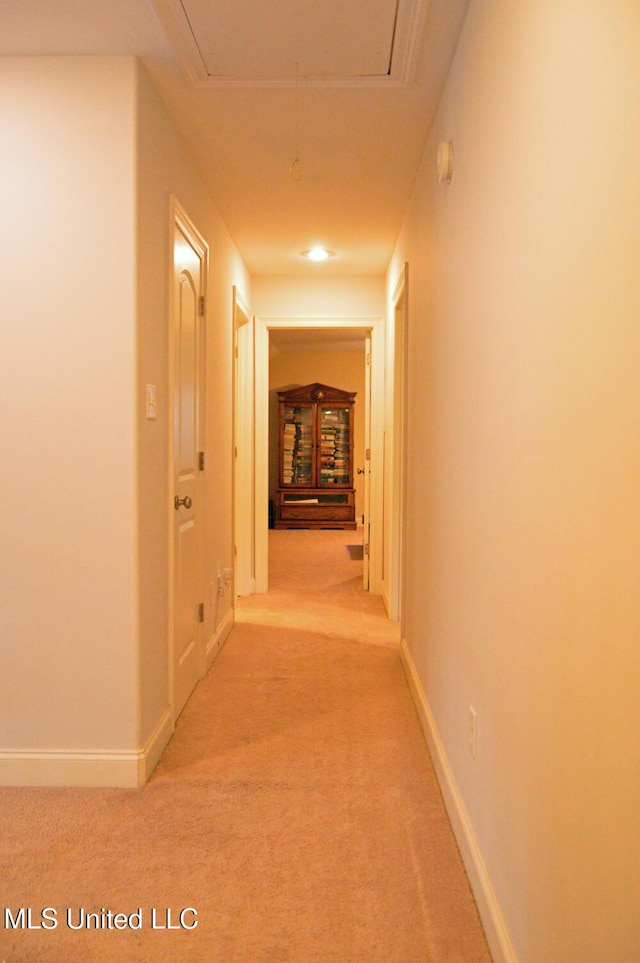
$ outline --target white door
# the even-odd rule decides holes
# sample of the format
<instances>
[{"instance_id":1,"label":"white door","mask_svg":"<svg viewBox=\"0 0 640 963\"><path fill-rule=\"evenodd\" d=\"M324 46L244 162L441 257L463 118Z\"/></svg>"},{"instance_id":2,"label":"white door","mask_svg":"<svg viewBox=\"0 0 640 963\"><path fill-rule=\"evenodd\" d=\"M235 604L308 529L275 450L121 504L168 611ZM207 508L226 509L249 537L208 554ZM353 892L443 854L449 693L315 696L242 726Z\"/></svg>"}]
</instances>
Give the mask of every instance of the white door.
<instances>
[{"instance_id":1,"label":"white door","mask_svg":"<svg viewBox=\"0 0 640 963\"><path fill-rule=\"evenodd\" d=\"M201 621L204 613L201 603L201 543L203 487L199 465L202 392L202 333L203 296L206 268L206 247L183 219L176 214L174 223L173 306L173 405L174 425L173 448L173 612L173 697L174 719L178 716L203 671L204 661Z\"/></svg>"}]
</instances>

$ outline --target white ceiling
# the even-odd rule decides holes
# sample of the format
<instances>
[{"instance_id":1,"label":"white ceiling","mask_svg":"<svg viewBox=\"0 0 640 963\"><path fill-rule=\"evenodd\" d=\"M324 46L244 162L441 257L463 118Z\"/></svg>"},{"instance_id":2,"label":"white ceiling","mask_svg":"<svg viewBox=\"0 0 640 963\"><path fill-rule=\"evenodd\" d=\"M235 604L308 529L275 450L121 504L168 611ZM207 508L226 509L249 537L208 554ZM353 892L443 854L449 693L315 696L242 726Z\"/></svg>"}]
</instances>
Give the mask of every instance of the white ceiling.
<instances>
[{"instance_id":1,"label":"white ceiling","mask_svg":"<svg viewBox=\"0 0 640 963\"><path fill-rule=\"evenodd\" d=\"M385 271L418 167L437 100L468 0L324 0L323 5L307 0L45 0L0 0L0 55L81 54L134 54L140 57L201 168L214 200L252 274L375 275ZM317 244L328 246L336 255L322 265L310 265L299 253Z\"/></svg>"}]
</instances>

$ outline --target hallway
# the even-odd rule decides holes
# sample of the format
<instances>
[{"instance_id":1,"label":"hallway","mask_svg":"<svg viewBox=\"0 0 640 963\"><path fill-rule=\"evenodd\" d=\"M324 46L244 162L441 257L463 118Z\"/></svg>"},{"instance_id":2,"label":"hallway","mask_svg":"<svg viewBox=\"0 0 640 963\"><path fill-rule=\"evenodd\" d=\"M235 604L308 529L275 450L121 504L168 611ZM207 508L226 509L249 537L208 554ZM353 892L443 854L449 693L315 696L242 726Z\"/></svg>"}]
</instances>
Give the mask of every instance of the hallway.
<instances>
[{"instance_id":1,"label":"hallway","mask_svg":"<svg viewBox=\"0 0 640 963\"><path fill-rule=\"evenodd\" d=\"M380 600L361 590L361 562L352 560L356 532L270 532L271 591L239 601L238 622L209 674L195 692L150 783L141 790L0 789L3 825L0 855L4 903L15 915L19 907L32 907L34 926L44 906L57 909L57 929L5 930L0 955L7 963L58 963L62 960L108 961L259 961L403 963L484 963L490 959L398 657L396 627L386 620ZM69 929L65 914L78 924L80 911L135 913L141 907L142 927L119 930ZM184 907L197 909L197 928L151 928L151 907L164 925L168 907L175 927Z\"/></svg>"},{"instance_id":2,"label":"hallway","mask_svg":"<svg viewBox=\"0 0 640 963\"><path fill-rule=\"evenodd\" d=\"M0 787L0 807L0 870L6 915L0 930L0 961L272 960L474 959L479 928L437 790L445 798L495 963L638 963L640 942L640 746L637 691L640 674L640 270L640 3L630 0L381 0L399 57L387 75L334 77L331 63L317 73L316 51L336 49L352 69L373 2L319 5L305 43L286 2L202 0L3 0L0 21L3 210L3 510L0 522ZM301 324L327 332L347 324L371 332L371 459L370 514L380 523L370 547L374 586L391 612L402 575L402 646L350 571L351 558L283 573L275 541L270 596L235 603L232 584L263 587L267 539L236 539L234 511L265 536L271 483L264 459L268 392L294 383L285 371L268 386L269 333ZM180 291L189 307L205 406L191 455L194 492L176 494L176 337ZM240 48L239 74L195 74L186 49L208 23L227 52ZM87 932L62 925L64 907L145 911L144 928ZM176 228L180 218L208 248L206 284L176 285ZM210 654L220 654L174 731L176 663L193 669L198 639L198 674ZM191 587L200 591L183 607L174 536L187 516L186 496L193 502ZM198 908L196 929L153 929L150 907ZM400 665L400 654L438 777L438 790ZM274 63L256 77L250 37ZM61 913L46 929L38 923L46 906ZM178 622L187 627L184 648L173 644Z\"/></svg>"}]
</instances>

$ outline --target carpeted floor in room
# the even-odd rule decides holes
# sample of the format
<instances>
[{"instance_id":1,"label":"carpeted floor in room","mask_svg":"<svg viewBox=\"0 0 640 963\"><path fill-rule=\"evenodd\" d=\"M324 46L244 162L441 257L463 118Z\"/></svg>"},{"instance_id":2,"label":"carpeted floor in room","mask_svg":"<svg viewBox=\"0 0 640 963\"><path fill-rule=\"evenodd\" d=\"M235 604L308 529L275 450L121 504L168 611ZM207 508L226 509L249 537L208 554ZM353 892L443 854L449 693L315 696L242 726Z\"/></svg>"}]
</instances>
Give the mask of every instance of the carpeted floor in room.
<instances>
[{"instance_id":1,"label":"carpeted floor in room","mask_svg":"<svg viewBox=\"0 0 640 963\"><path fill-rule=\"evenodd\" d=\"M24 929L0 928L0 959L10 963L201 963L490 963L490 957L399 659L397 629L385 617L381 601L362 590L357 532L286 531L270 533L270 593L238 600L236 625L214 665L195 691L149 784L140 790L0 788L0 832L1 912L31 906L33 926L46 906L57 910L57 928ZM67 908L74 927L90 912L108 924L108 912L133 915L122 930L68 927Z\"/></svg>"}]
</instances>

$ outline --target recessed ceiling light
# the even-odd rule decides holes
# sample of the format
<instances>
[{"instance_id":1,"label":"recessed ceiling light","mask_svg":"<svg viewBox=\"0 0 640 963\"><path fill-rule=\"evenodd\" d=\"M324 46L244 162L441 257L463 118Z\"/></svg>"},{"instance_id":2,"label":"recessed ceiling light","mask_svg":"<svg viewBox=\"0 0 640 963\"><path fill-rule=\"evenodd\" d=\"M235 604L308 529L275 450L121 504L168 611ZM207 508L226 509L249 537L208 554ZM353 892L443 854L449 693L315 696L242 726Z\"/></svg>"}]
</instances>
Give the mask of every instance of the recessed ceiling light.
<instances>
[{"instance_id":1,"label":"recessed ceiling light","mask_svg":"<svg viewBox=\"0 0 640 963\"><path fill-rule=\"evenodd\" d=\"M308 259L317 262L321 262L333 256L334 252L329 251L321 247L317 246L309 250L303 251L301 255Z\"/></svg>"}]
</instances>

